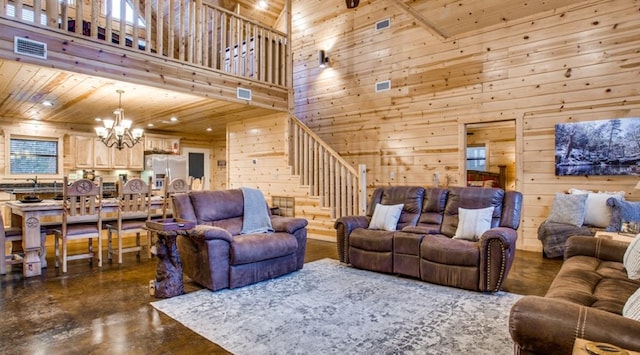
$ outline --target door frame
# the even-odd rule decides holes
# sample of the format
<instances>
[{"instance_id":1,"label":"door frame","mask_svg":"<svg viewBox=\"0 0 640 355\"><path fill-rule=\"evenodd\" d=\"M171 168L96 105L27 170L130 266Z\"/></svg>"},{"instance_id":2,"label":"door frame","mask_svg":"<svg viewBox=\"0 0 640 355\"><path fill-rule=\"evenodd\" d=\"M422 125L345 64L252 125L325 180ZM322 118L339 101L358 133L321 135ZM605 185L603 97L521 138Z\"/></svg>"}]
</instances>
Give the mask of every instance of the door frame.
<instances>
[{"instance_id":1,"label":"door frame","mask_svg":"<svg viewBox=\"0 0 640 355\"><path fill-rule=\"evenodd\" d=\"M211 168L211 149L207 148L183 147L182 154L186 156L188 161L189 153L200 153L204 154L205 159L204 160L204 166L205 178L203 182L203 190L209 190L211 185L211 175L212 177Z\"/></svg>"}]
</instances>

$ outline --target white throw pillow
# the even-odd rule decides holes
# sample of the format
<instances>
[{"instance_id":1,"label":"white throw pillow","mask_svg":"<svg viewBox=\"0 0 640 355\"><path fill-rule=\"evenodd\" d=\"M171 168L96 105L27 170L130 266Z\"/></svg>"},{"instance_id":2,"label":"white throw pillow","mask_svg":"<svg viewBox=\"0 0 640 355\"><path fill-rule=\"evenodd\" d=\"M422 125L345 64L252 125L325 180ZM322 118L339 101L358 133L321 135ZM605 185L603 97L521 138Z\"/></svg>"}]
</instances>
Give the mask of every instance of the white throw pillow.
<instances>
[{"instance_id":1,"label":"white throw pillow","mask_svg":"<svg viewBox=\"0 0 640 355\"><path fill-rule=\"evenodd\" d=\"M456 239L461 239L473 241L477 241L482 235L485 232L491 228L491 224L494 207L486 207L488 208L476 209L472 209L458 208L459 215L458 213L459 220L456 232L453 238Z\"/></svg>"},{"instance_id":2,"label":"white throw pillow","mask_svg":"<svg viewBox=\"0 0 640 355\"><path fill-rule=\"evenodd\" d=\"M372 218L369 225L369 229L380 229L390 231L396 231L398 221L404 206L403 204L391 205L386 205L376 204Z\"/></svg>"},{"instance_id":3,"label":"white throw pillow","mask_svg":"<svg viewBox=\"0 0 640 355\"><path fill-rule=\"evenodd\" d=\"M620 199L624 199L624 191L616 192L598 192L598 193L590 191L575 189L573 188L569 190L569 194L586 194L587 196L584 220L584 224L596 227L605 228L609 225L611 217L611 210L609 206L607 206L606 202L608 198L613 197Z\"/></svg>"},{"instance_id":4,"label":"white throw pillow","mask_svg":"<svg viewBox=\"0 0 640 355\"><path fill-rule=\"evenodd\" d=\"M624 255L623 260L623 264L627 272L629 278L636 280L640 279L640 234L638 234L632 241L627 248Z\"/></svg>"},{"instance_id":5,"label":"white throw pillow","mask_svg":"<svg viewBox=\"0 0 640 355\"><path fill-rule=\"evenodd\" d=\"M622 315L627 318L630 318L635 320L640 321L640 288L633 293L624 305Z\"/></svg>"}]
</instances>

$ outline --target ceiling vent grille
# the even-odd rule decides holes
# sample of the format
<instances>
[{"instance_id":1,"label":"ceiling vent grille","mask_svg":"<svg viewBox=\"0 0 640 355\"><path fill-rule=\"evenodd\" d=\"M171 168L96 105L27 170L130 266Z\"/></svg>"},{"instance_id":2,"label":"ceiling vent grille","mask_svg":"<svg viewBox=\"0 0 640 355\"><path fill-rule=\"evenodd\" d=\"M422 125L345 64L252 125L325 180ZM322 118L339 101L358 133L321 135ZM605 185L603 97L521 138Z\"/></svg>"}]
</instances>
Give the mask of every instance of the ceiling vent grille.
<instances>
[{"instance_id":1,"label":"ceiling vent grille","mask_svg":"<svg viewBox=\"0 0 640 355\"><path fill-rule=\"evenodd\" d=\"M387 91L391 89L391 81L389 80L386 81L376 82L375 87L375 91L378 92Z\"/></svg>"},{"instance_id":2,"label":"ceiling vent grille","mask_svg":"<svg viewBox=\"0 0 640 355\"><path fill-rule=\"evenodd\" d=\"M15 53L38 58L43 59L47 59L47 47L46 43L39 42L15 36L14 39L14 51Z\"/></svg>"},{"instance_id":3,"label":"ceiling vent grille","mask_svg":"<svg viewBox=\"0 0 640 355\"><path fill-rule=\"evenodd\" d=\"M238 99L249 100L249 101L252 100L252 92L250 89L238 88L237 89L237 97Z\"/></svg>"},{"instance_id":4,"label":"ceiling vent grille","mask_svg":"<svg viewBox=\"0 0 640 355\"><path fill-rule=\"evenodd\" d=\"M380 30L385 29L390 27L390 19L386 19L376 22L375 27L376 30Z\"/></svg>"}]
</instances>

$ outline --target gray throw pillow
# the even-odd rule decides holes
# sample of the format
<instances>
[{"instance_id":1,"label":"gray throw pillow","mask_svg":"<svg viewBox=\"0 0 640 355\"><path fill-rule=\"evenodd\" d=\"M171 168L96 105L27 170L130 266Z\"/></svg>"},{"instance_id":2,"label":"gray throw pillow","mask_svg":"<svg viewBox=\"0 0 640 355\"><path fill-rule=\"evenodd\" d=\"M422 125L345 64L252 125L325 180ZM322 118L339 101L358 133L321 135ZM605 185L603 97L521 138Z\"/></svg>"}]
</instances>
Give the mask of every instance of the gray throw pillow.
<instances>
[{"instance_id":1,"label":"gray throw pillow","mask_svg":"<svg viewBox=\"0 0 640 355\"><path fill-rule=\"evenodd\" d=\"M609 198L607 201L607 205L611 207L611 217L609 225L607 226L606 230L611 232L620 231L623 223L626 222L640 222L640 202L631 202L622 200L615 198Z\"/></svg>"},{"instance_id":2,"label":"gray throw pillow","mask_svg":"<svg viewBox=\"0 0 640 355\"><path fill-rule=\"evenodd\" d=\"M550 215L548 216L547 221L556 223L560 223L572 225L579 227L583 225L585 216L587 195L585 194L579 195L559 193L556 193L551 209Z\"/></svg>"}]
</instances>

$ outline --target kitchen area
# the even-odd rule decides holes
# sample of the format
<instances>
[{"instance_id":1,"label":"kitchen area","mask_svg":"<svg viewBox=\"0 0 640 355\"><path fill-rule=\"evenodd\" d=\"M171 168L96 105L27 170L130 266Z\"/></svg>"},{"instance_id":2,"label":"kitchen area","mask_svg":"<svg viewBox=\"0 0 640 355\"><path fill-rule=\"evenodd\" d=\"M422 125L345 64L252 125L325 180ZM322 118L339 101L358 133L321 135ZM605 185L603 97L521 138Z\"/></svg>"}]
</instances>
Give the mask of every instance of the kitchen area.
<instances>
[{"instance_id":1,"label":"kitchen area","mask_svg":"<svg viewBox=\"0 0 640 355\"><path fill-rule=\"evenodd\" d=\"M25 226L22 220L26 218L28 224L27 210L37 210L36 206L51 204L38 211L37 218L42 231L49 236L44 239L46 245L54 244L50 239L54 227L59 226L61 215L55 200L62 200L63 188L63 176L67 176L70 183L79 179L93 180L102 178L103 198L107 199L117 197L117 181L140 177L144 179L151 178L153 194L161 195L165 177L170 179L181 178L188 182L188 172L187 157L179 155L180 141L178 137L147 135L137 144L130 148L120 150L113 147L108 147L94 136L80 134L67 135L61 138L63 155L62 160L63 174L48 175L39 174L23 178L11 177L6 173L0 181L0 205L3 215L4 225ZM20 201L21 216L14 214L18 211L6 205L10 201ZM12 243L6 243L6 254L12 255ZM104 214L105 220L115 216L115 210ZM37 271L31 270L29 276L40 275ZM25 277L29 272L25 271Z\"/></svg>"}]
</instances>

